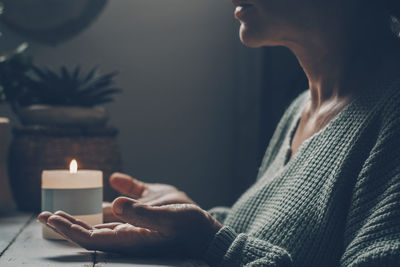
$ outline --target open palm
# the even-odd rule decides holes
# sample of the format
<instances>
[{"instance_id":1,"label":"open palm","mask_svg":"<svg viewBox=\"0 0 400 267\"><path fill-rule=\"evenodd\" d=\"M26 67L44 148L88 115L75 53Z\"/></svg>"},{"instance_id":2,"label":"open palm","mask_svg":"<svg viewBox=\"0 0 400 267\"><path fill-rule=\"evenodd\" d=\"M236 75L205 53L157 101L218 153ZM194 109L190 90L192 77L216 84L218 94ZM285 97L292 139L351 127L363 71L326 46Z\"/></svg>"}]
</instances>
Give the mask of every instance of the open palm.
<instances>
[{"instance_id":1,"label":"open palm","mask_svg":"<svg viewBox=\"0 0 400 267\"><path fill-rule=\"evenodd\" d=\"M111 175L109 182L111 186L116 190L122 194L128 196L137 200L144 204L152 206L159 206L173 204L196 204L185 193L170 185L154 183L146 183L138 180L126 174L120 173L115 173ZM111 203L105 202L103 205L104 222L114 222L120 220L113 215L112 210Z\"/></svg>"},{"instance_id":2,"label":"open palm","mask_svg":"<svg viewBox=\"0 0 400 267\"><path fill-rule=\"evenodd\" d=\"M49 212L44 212L39 215L38 220L63 236L65 238L79 245L88 250L98 250L110 252L118 252L123 253L132 252L153 244L160 244L165 243L169 240L156 231L134 226L130 224L118 222L101 224L93 227L78 219L62 211L59 211L53 214Z\"/></svg>"},{"instance_id":3,"label":"open palm","mask_svg":"<svg viewBox=\"0 0 400 267\"><path fill-rule=\"evenodd\" d=\"M64 212L60 211L55 213L43 212L38 216L39 221L73 242L89 250L99 250L108 252L133 253L142 253L144 252L152 254L179 253L195 257L202 255L216 233L222 226L209 214L196 205L190 204L175 204L160 206L150 206L129 198L121 197L114 200L112 208L115 216L127 223L116 222L97 225L92 227Z\"/></svg>"}]
</instances>

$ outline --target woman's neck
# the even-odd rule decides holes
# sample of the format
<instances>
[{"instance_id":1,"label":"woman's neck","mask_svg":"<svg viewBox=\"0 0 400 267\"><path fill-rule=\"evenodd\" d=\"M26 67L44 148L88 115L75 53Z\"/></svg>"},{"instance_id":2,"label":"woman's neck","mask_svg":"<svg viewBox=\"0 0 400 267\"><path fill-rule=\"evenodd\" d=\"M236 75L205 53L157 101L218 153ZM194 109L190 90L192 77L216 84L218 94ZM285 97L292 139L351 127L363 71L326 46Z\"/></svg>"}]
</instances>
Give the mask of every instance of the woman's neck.
<instances>
[{"instance_id":1,"label":"woman's neck","mask_svg":"<svg viewBox=\"0 0 400 267\"><path fill-rule=\"evenodd\" d=\"M311 100L310 111L317 110L326 103L338 101L349 101L361 93L368 86L372 84L371 81L377 80L380 70L385 63L387 59L398 54L395 50L395 41L393 36L391 36L390 29L386 30L381 30L385 27L389 28L389 25L376 25L371 21L359 21L350 26L344 23L328 33L324 28L319 28L320 32L311 32L307 34L302 33L302 39L286 44L296 56L308 78L311 95Z\"/></svg>"}]
</instances>

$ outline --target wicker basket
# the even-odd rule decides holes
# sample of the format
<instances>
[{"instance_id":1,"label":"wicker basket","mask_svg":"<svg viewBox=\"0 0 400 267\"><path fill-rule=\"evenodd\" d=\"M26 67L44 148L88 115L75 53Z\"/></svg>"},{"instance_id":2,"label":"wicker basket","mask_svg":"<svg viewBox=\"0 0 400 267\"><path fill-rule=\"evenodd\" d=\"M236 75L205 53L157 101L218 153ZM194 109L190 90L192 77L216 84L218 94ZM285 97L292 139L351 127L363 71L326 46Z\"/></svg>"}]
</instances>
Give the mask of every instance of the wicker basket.
<instances>
[{"instance_id":1,"label":"wicker basket","mask_svg":"<svg viewBox=\"0 0 400 267\"><path fill-rule=\"evenodd\" d=\"M121 171L122 166L120 153L116 138L118 131L114 128L110 127L104 128L59 128L36 126L22 126L13 128L13 140L11 144L9 158L9 173L12 190L19 209L27 211L39 211L41 199L41 176L42 170L63 169L67 169L70 162L73 158L77 159L80 169L95 169L103 171L104 187L104 200L111 200L116 196L116 192L109 187L108 179L111 173L117 171Z\"/></svg>"}]
</instances>

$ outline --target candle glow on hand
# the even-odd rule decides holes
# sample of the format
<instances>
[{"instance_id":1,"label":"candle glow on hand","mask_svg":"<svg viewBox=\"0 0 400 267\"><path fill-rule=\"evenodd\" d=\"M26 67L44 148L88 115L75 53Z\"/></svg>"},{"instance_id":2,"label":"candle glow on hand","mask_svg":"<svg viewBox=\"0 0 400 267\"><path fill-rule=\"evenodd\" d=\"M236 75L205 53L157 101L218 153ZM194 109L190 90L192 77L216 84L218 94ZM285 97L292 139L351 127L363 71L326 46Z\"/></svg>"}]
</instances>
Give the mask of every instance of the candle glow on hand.
<instances>
[{"instance_id":1,"label":"candle glow on hand","mask_svg":"<svg viewBox=\"0 0 400 267\"><path fill-rule=\"evenodd\" d=\"M73 159L70 164L69 171L70 169L70 173L77 173L78 168L77 161L74 159Z\"/></svg>"}]
</instances>

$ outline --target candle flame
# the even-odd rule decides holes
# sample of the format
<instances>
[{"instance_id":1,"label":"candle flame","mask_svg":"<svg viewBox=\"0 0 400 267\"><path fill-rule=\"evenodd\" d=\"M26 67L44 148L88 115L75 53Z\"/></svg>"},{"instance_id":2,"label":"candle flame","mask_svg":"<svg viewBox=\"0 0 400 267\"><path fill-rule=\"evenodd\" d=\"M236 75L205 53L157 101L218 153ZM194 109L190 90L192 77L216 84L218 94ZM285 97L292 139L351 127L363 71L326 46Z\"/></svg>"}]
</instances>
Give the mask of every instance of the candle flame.
<instances>
[{"instance_id":1,"label":"candle flame","mask_svg":"<svg viewBox=\"0 0 400 267\"><path fill-rule=\"evenodd\" d=\"M77 161L74 159L73 159L70 164L69 170L70 168L70 173L77 173L78 168Z\"/></svg>"}]
</instances>

